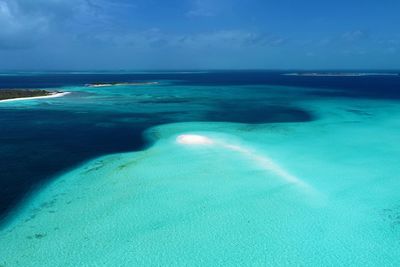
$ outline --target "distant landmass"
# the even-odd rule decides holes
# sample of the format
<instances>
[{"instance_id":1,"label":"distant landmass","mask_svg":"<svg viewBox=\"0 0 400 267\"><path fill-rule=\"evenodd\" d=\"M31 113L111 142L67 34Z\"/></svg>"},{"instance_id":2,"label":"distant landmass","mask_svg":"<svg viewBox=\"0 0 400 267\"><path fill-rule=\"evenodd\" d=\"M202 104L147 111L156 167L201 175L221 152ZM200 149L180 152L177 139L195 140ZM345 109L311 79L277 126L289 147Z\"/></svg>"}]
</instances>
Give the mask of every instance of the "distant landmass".
<instances>
[{"instance_id":1,"label":"distant landmass","mask_svg":"<svg viewBox=\"0 0 400 267\"><path fill-rule=\"evenodd\" d=\"M145 85L154 85L159 83L157 82L110 82L98 82L94 83L86 84L87 87L102 87L119 86L136 85L136 86Z\"/></svg>"},{"instance_id":2,"label":"distant landmass","mask_svg":"<svg viewBox=\"0 0 400 267\"><path fill-rule=\"evenodd\" d=\"M297 73L287 73L282 75L291 76L302 76L321 77L344 77L348 76L352 77L357 76L399 76L400 74L398 73L372 73L344 72L303 72L305 73L299 72L295 72Z\"/></svg>"}]
</instances>

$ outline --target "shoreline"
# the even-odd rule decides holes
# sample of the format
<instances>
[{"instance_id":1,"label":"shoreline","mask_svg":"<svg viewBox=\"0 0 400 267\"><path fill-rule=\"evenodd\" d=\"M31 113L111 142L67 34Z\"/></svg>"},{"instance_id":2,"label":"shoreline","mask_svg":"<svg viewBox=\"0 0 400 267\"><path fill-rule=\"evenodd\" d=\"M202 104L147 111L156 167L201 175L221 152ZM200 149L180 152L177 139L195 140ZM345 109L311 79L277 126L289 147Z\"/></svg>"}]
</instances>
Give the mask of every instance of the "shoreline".
<instances>
[{"instance_id":1,"label":"shoreline","mask_svg":"<svg viewBox=\"0 0 400 267\"><path fill-rule=\"evenodd\" d=\"M49 95L41 96L31 97L27 97L15 98L0 100L0 103L7 102L19 101L24 100L44 99L47 98L55 98L64 96L69 94L72 92L56 92Z\"/></svg>"}]
</instances>

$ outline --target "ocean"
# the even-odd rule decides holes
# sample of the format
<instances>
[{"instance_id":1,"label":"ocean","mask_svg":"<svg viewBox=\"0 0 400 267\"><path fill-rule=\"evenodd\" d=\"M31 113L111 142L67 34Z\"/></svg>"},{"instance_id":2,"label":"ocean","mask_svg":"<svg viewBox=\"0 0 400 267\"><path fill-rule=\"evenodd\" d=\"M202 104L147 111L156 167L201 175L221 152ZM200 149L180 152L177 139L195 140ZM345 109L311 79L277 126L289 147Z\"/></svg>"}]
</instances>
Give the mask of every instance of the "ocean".
<instances>
[{"instance_id":1,"label":"ocean","mask_svg":"<svg viewBox=\"0 0 400 267\"><path fill-rule=\"evenodd\" d=\"M400 165L398 161L400 153L400 76L288 76L279 71L66 72L10 72L0 74L0 89L15 88L34 88L72 92L64 97L0 103L0 266L266 266L395 266L400 264ZM93 87L85 85L100 82L135 82L144 84Z\"/></svg>"}]
</instances>

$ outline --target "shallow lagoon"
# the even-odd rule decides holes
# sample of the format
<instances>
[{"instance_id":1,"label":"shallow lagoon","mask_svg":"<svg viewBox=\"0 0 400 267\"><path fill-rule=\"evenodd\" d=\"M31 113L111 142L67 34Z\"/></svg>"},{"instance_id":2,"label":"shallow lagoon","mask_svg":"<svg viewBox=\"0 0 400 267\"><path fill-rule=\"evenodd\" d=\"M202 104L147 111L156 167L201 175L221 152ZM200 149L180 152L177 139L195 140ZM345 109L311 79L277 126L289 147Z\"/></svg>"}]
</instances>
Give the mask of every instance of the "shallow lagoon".
<instances>
[{"instance_id":1,"label":"shallow lagoon","mask_svg":"<svg viewBox=\"0 0 400 267\"><path fill-rule=\"evenodd\" d=\"M2 229L1 245L3 266L94 266L98 265L119 266L166 266L211 265L234 266L244 265L303 266L397 266L400 262L400 199L398 191L400 184L398 159L400 144L397 130L400 125L400 110L398 101L309 96L317 89L271 87L267 94L258 86L250 88L255 102L270 106L289 107L306 112L308 119L248 123L238 122L187 122L164 124L147 129L145 136L150 145L141 151L108 155L93 159L59 176L27 200ZM109 110L134 108L146 110L144 106L131 107L127 98L119 99L127 105L118 105L118 97L113 101L107 91L91 93L82 88L76 88L76 95L46 102L53 110L70 103L69 108L78 111L99 107L97 98L104 98L104 108ZM191 97L190 106L201 114L211 108L198 100L203 95L205 104L211 99L236 100L244 99L243 103L251 103L251 97L245 98L240 93L250 89L240 86L232 89L225 87L217 94L203 88L187 90L176 86L164 91L167 97ZM157 100L162 93L147 93L165 89L140 87L134 89L138 99ZM175 103L164 103L159 105L159 111L175 109L179 112L172 116L195 116L191 113L185 115L182 105ZM200 136L208 142L180 142L183 136ZM128 88L112 88L113 94L123 94ZM79 101L85 101L85 106L78 105ZM129 123L132 118L123 118Z\"/></svg>"},{"instance_id":2,"label":"shallow lagoon","mask_svg":"<svg viewBox=\"0 0 400 267\"><path fill-rule=\"evenodd\" d=\"M9 103L0 103L0 132L0 163L0 174L0 219L10 213L25 195L61 173L74 168L83 162L93 158L112 153L140 150L147 145L143 137L143 132L150 127L168 123L190 121L231 121L257 123L262 122L297 121L309 121L313 116L306 111L288 104L285 92L263 86L244 87L234 86L178 86L167 80L158 86L121 86L102 88L91 88L80 86L58 88L72 93L60 99L27 100ZM70 80L80 80L73 75ZM39 76L38 81L45 78ZM50 80L56 79L52 75ZM18 78L14 84L18 85ZM96 75L96 80L101 78ZM86 83L86 79L80 81ZM279 100L284 98L283 103ZM2 81L0 76L0 87Z\"/></svg>"}]
</instances>

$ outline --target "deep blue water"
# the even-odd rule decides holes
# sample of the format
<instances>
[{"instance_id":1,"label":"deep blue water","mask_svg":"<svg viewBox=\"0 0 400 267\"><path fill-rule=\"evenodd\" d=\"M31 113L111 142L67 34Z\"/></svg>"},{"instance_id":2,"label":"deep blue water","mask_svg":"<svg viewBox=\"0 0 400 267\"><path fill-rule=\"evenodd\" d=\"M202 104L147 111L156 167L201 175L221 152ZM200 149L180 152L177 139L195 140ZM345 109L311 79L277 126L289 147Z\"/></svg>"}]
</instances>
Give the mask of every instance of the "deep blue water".
<instances>
[{"instance_id":1,"label":"deep blue water","mask_svg":"<svg viewBox=\"0 0 400 267\"><path fill-rule=\"evenodd\" d=\"M400 76L332 77L306 77L284 76L277 72L255 71L219 71L206 73L139 73L135 74L123 73L57 73L0 75L0 89L5 88L56 88L64 86L82 86L87 83L106 82L169 81L164 87L177 87L183 90L195 86L205 91L211 91L218 96L220 88L230 88L234 91L235 86L241 86L240 95L235 98L218 97L214 98L150 98L139 103L148 107L173 104L182 106L180 111L155 109L151 112L104 110L100 109L89 109L85 112L78 112L67 107L57 108L42 105L34 107L14 108L8 105L0 108L0 218L6 216L28 193L53 177L87 160L106 154L142 149L146 145L142 132L152 126L165 123L184 121L225 121L246 123L291 122L305 122L317 119L312 112L296 106L295 102L297 98L324 97L387 98L400 99ZM312 90L270 100L271 87L276 85L295 87L319 88L323 90ZM194 109L193 105L200 105L202 109Z\"/></svg>"},{"instance_id":2,"label":"deep blue water","mask_svg":"<svg viewBox=\"0 0 400 267\"><path fill-rule=\"evenodd\" d=\"M175 80L176 84L187 85L221 86L226 85L277 85L307 87L337 89L343 90L335 94L335 96L345 96L383 98L399 98L400 77L400 71L379 71L382 72L399 73L398 76L329 77L289 76L281 75L283 72L266 71L212 71L214 72L184 73L123 73L82 73L78 74L58 73L52 73L29 75L31 74L6 76L0 76L0 88L49 88L53 87L81 85L96 82L118 82L123 81L128 82L162 80ZM289 73L293 71L284 72Z\"/></svg>"}]
</instances>

